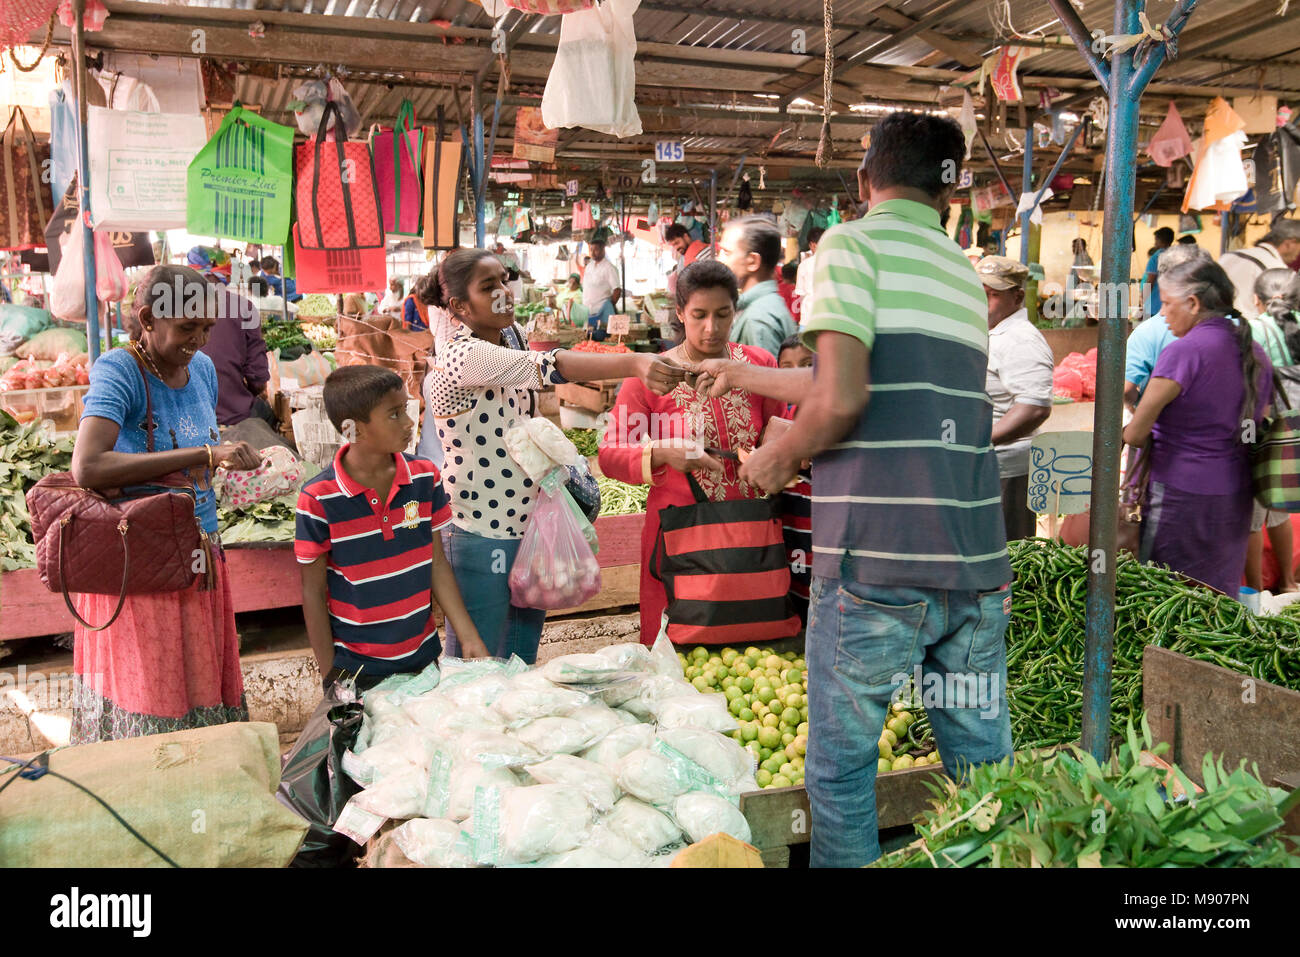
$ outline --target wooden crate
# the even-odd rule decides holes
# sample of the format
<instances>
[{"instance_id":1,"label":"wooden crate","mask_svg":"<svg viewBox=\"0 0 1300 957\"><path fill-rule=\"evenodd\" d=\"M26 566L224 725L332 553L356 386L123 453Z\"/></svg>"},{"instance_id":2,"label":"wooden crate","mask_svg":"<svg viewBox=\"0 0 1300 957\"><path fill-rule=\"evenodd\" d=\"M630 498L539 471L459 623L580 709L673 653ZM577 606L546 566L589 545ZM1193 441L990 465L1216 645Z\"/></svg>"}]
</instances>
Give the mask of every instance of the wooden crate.
<instances>
[{"instance_id":1,"label":"wooden crate","mask_svg":"<svg viewBox=\"0 0 1300 957\"><path fill-rule=\"evenodd\" d=\"M1255 679L1235 671L1192 659L1172 651L1148 645L1143 651L1143 701L1154 740L1172 745L1165 758L1180 767L1196 784L1203 784L1201 765L1207 751L1222 757L1226 766L1232 767L1242 760L1256 765L1265 784L1300 775L1300 692Z\"/></svg>"},{"instance_id":2,"label":"wooden crate","mask_svg":"<svg viewBox=\"0 0 1300 957\"><path fill-rule=\"evenodd\" d=\"M623 380L614 379L587 383L566 383L555 385L556 394L560 402L598 414L607 411L613 407L618 387Z\"/></svg>"},{"instance_id":3,"label":"wooden crate","mask_svg":"<svg viewBox=\"0 0 1300 957\"><path fill-rule=\"evenodd\" d=\"M811 828L811 813L806 789L800 785L786 788L769 788L740 795L740 808L750 826L753 845L759 849L765 867L788 867L790 846L809 843ZM936 765L877 774L876 785L878 827L882 829L907 825L928 806L934 796L924 784L943 775L943 767Z\"/></svg>"}]
</instances>

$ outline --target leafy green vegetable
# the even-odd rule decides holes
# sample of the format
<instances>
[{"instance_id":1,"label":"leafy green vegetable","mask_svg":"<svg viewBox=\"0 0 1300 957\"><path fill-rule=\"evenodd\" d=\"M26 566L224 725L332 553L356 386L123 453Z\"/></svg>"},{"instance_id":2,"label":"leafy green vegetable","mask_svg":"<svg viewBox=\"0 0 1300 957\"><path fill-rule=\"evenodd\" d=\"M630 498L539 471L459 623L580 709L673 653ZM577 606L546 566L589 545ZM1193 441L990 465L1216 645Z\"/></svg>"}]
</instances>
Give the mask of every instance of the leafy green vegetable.
<instances>
[{"instance_id":1,"label":"leafy green vegetable","mask_svg":"<svg viewBox=\"0 0 1300 957\"><path fill-rule=\"evenodd\" d=\"M35 546L31 538L30 518L24 496L39 479L50 473L70 471L73 440L71 436L52 439L36 424L22 425L6 412L0 409L0 572L35 566Z\"/></svg>"},{"instance_id":2,"label":"leafy green vegetable","mask_svg":"<svg viewBox=\"0 0 1300 957\"><path fill-rule=\"evenodd\" d=\"M262 331L268 351L274 351L292 346L311 345L311 341L305 334L297 321L292 319L287 322L281 321L268 321L263 324Z\"/></svg>"},{"instance_id":3,"label":"leafy green vegetable","mask_svg":"<svg viewBox=\"0 0 1300 957\"><path fill-rule=\"evenodd\" d=\"M1164 753L1167 743L1153 748L1149 725L1142 715L1140 734L1128 723L1124 742L1105 766L1077 747L1032 759L975 767L961 786L948 779L928 786L937 799L916 825L917 841L876 861L872 867L1023 867L1046 866L1111 867L1300 867L1300 852L1294 840L1279 833L1285 815L1300 802L1300 793L1268 787L1243 765L1230 772L1210 754L1203 759L1204 792L1197 795L1185 772L1175 766L1172 773L1141 763L1141 752ZM1189 797L1170 799L1169 793L1177 783Z\"/></svg>"},{"instance_id":4,"label":"leafy green vegetable","mask_svg":"<svg viewBox=\"0 0 1300 957\"><path fill-rule=\"evenodd\" d=\"M305 295L298 305L297 315L301 318L314 317L335 317L338 313L336 296L318 293Z\"/></svg>"},{"instance_id":5,"label":"leafy green vegetable","mask_svg":"<svg viewBox=\"0 0 1300 957\"><path fill-rule=\"evenodd\" d=\"M236 510L218 507L218 529L223 545L274 542L290 542L294 540L296 517L295 513L296 497L295 493Z\"/></svg>"}]
</instances>

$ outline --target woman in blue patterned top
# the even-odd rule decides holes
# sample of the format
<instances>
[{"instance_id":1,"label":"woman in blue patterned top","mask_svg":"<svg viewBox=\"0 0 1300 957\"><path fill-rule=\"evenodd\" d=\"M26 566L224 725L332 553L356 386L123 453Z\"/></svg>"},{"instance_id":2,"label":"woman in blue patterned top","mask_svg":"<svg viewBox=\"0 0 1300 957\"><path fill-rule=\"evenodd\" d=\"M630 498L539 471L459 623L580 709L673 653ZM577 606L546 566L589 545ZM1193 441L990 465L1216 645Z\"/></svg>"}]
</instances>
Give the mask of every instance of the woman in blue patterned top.
<instances>
[{"instance_id":1,"label":"woman in blue patterned top","mask_svg":"<svg viewBox=\"0 0 1300 957\"><path fill-rule=\"evenodd\" d=\"M172 472L184 471L196 489L196 517L211 546L214 573L210 587L205 575L183 591L128 595L117 621L101 631L75 628L73 744L167 732L247 719L230 586L217 535L217 513L210 477L218 466L247 470L258 466L259 454L246 443L221 443L216 416L217 381L213 362L200 351L216 321L240 321L234 317L219 319L207 282L193 268L161 265L150 271L138 288L127 326L132 339L127 347L109 351L93 365L73 457L73 472L79 485L89 489L111 489L146 484ZM74 595L78 615L91 623L106 621L116 605L116 595ZM155 451L148 452L146 409L152 400Z\"/></svg>"}]
</instances>

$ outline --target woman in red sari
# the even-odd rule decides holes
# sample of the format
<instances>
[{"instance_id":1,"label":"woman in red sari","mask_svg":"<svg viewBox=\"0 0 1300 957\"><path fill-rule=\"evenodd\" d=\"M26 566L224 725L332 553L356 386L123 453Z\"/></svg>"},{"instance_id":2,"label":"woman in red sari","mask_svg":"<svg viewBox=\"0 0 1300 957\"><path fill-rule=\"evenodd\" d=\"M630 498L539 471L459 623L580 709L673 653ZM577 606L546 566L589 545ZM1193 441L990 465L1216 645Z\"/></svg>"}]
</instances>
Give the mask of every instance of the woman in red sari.
<instances>
[{"instance_id":1,"label":"woman in red sari","mask_svg":"<svg viewBox=\"0 0 1300 957\"><path fill-rule=\"evenodd\" d=\"M684 383L665 396L656 396L635 379L624 381L600 447L599 462L602 474L629 484L650 486L641 550L640 602L642 643L651 644L659 633L666 600L664 586L651 575L651 558L660 523L659 514L664 507L696 504L686 473L692 474L709 501L762 497L762 490L738 479L739 461L710 454L705 449L751 452L759 443L769 419L783 414L785 404L737 389L711 400ZM776 360L764 350L728 341L738 299L737 280L727 267L716 261L700 261L683 269L676 285L677 321L680 342L664 356L679 364L692 367L707 359L729 359L775 368Z\"/></svg>"}]
</instances>

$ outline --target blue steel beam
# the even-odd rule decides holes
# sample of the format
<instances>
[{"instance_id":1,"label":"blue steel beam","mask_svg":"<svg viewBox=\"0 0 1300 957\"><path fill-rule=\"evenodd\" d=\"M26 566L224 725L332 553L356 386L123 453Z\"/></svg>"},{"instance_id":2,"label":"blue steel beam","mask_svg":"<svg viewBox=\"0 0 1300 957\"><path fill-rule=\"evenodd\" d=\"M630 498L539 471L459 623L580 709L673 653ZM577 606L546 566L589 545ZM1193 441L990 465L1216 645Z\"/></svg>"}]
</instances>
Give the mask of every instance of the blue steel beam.
<instances>
[{"instance_id":1,"label":"blue steel beam","mask_svg":"<svg viewBox=\"0 0 1300 957\"><path fill-rule=\"evenodd\" d=\"M97 278L94 257L94 240L90 214L90 197L86 86L87 82L83 25L85 0L74 0L73 6L74 26L72 31L74 96L78 118L78 182L80 194L79 223L73 227L83 229L83 260L88 353L89 364L93 364L99 357L101 352L98 301L96 291Z\"/></svg>"}]
</instances>

